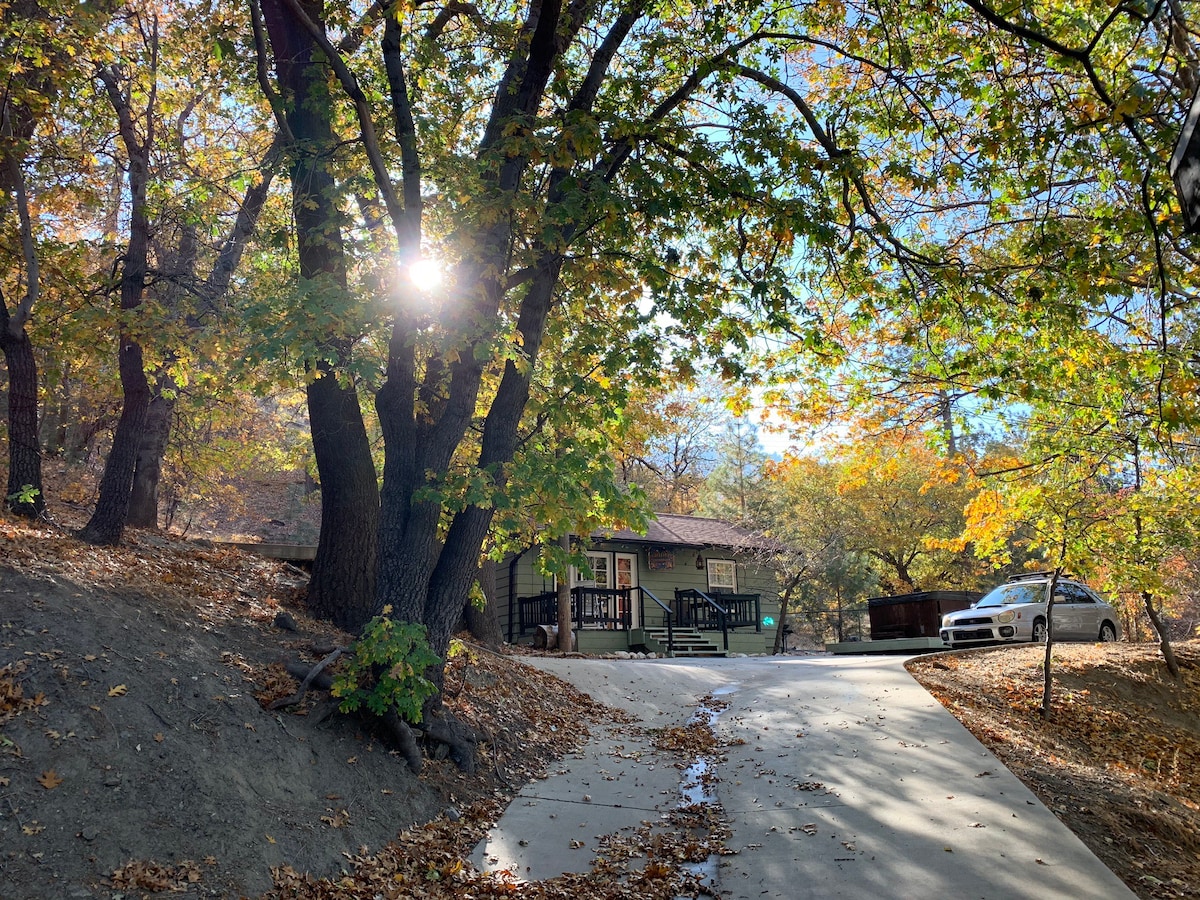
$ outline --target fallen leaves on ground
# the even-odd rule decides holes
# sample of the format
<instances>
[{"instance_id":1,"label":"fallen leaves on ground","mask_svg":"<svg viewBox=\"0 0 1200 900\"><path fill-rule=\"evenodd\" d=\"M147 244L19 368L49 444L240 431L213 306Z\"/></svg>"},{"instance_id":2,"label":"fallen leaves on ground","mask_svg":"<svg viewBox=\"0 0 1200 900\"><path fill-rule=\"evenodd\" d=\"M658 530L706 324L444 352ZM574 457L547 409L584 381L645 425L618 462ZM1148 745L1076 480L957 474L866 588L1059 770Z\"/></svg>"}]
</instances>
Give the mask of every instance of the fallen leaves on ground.
<instances>
[{"instance_id":1,"label":"fallen leaves on ground","mask_svg":"<svg viewBox=\"0 0 1200 900\"><path fill-rule=\"evenodd\" d=\"M152 860L146 861L135 860L129 862L112 872L110 879L113 887L127 890L132 889L156 892L168 891L175 892L185 892L190 884L201 882L202 874L198 866L190 860L185 860L177 865L163 865Z\"/></svg>"},{"instance_id":2,"label":"fallen leaves on ground","mask_svg":"<svg viewBox=\"0 0 1200 900\"><path fill-rule=\"evenodd\" d=\"M283 868L276 870L273 896L324 900L375 897L496 897L672 900L700 892L699 880L684 864L724 850L723 815L718 807L686 807L605 841L587 840L579 855L595 854L590 871L537 884L519 884L516 872L485 876L468 865L469 854L515 793L532 779L544 777L549 763L582 746L594 725L619 723L640 730L636 717L600 704L564 682L512 657L459 641L446 667L444 700L448 712L479 735L476 775L465 776L448 760L427 760L421 781L435 786L455 812L430 824L416 826L378 854L351 856L345 863L350 873L324 880ZM100 607L104 592L141 597L158 613L210 631L240 618L255 627L270 625L289 584L286 566L153 533L132 531L120 548L92 548L51 525L19 522L5 546L4 571L75 584ZM180 892L200 879L200 869L192 863L164 864L149 858L162 853L145 852L110 873L112 890L132 896L161 891ZM221 655L222 664L254 682L260 703L294 692L297 683L281 667L231 652ZM673 754L685 765L717 746L709 729L699 726L663 732L656 753ZM21 662L0 671L0 721L46 701L21 690ZM319 813L303 824L335 839L358 826L360 807L329 797L328 822L318 823ZM123 682L131 696L145 697L141 684L124 675L95 683L95 695L80 694L81 709L108 715L116 700L97 701ZM42 817L26 819L27 834L38 834L39 848L67 860L79 837L71 833L56 846L59 830L41 825ZM348 641L290 607L307 636L279 642L295 653L318 640ZM157 730L163 724L144 703L120 702L123 714L142 713L145 740L173 745L177 734ZM280 831L255 831L251 842L278 851L288 845ZM76 658L85 663L107 662L110 650L77 648ZM63 800L48 787L35 793L46 802ZM284 716L277 714L279 735L290 741ZM341 830L333 830L347 809L354 819ZM47 761L36 770L60 778ZM371 751L371 737L365 734L364 752Z\"/></svg>"},{"instance_id":3,"label":"fallen leaves on ground","mask_svg":"<svg viewBox=\"0 0 1200 900\"><path fill-rule=\"evenodd\" d=\"M541 881L524 881L512 871L481 873L468 862L471 852L503 812L515 789L540 773L539 766L582 745L588 734L587 724L616 719L631 724L636 720L626 713L603 706L572 687L540 671L474 646L465 645L451 657L447 670L447 707L485 737L480 756L492 756L498 773L507 773L508 790L468 805L462 811L410 829L378 853L347 856L354 869L338 877L319 879L284 866L273 870L277 889L268 896L274 900L347 900L370 897L390 900L418 896L428 900L519 898L525 900L670 900L707 893L698 871L688 866L724 854L729 831L721 806L709 803L678 806L663 818L599 838L590 870ZM710 725L695 721L686 726L656 731L656 750L677 756L677 765L684 766L720 746ZM528 720L527 731L513 733L511 723ZM571 840L572 849L586 850L585 841ZM700 708L716 708L710 697Z\"/></svg>"},{"instance_id":4,"label":"fallen leaves on ground","mask_svg":"<svg viewBox=\"0 0 1200 900\"><path fill-rule=\"evenodd\" d=\"M40 694L33 697L26 697L18 678L26 671L27 665L23 659L13 663L0 667L0 722L45 703L45 697Z\"/></svg>"},{"instance_id":5,"label":"fallen leaves on ground","mask_svg":"<svg viewBox=\"0 0 1200 900\"><path fill-rule=\"evenodd\" d=\"M445 817L407 831L376 855L348 855L354 870L336 877L321 880L284 866L273 870L277 888L268 895L273 900L350 900L354 898L386 898L390 900L418 896L426 900L442 900L515 898L526 900L669 900L706 893L698 874L686 865L722 854L729 833L720 808L713 805L680 806L661 822L645 823L630 832L602 837L590 872L569 873L553 879L525 882L514 872L481 873L467 862L473 849L503 812L504 800L494 798L471 805L456 820Z\"/></svg>"},{"instance_id":6,"label":"fallen leaves on ground","mask_svg":"<svg viewBox=\"0 0 1200 900\"><path fill-rule=\"evenodd\" d=\"M169 598L215 624L243 617L266 623L274 620L281 601L293 599L305 581L276 562L220 545L210 545L156 532L127 530L119 547L99 547L80 542L68 529L45 523L13 522L5 545L4 564L14 570L34 577L64 577L102 588L145 590L151 587L158 603Z\"/></svg>"}]
</instances>

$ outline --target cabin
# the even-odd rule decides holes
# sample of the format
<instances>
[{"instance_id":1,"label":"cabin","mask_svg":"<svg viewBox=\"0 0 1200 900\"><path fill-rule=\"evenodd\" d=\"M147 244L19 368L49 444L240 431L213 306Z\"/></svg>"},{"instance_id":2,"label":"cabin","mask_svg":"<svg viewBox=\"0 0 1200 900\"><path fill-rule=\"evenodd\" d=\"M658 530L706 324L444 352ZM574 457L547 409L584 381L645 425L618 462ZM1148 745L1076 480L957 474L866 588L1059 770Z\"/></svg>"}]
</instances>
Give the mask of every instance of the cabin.
<instances>
[{"instance_id":1,"label":"cabin","mask_svg":"<svg viewBox=\"0 0 1200 900\"><path fill-rule=\"evenodd\" d=\"M777 580L770 562L777 543L720 519L659 513L644 535L628 530L588 535L585 550L590 571L572 568L569 585L577 649L583 653L654 652L672 656L720 656L771 652L779 609ZM531 643L539 630L557 624L557 584L555 578L539 573L535 567L536 553L532 548L502 563L497 574L497 597L502 631L510 643Z\"/></svg>"}]
</instances>

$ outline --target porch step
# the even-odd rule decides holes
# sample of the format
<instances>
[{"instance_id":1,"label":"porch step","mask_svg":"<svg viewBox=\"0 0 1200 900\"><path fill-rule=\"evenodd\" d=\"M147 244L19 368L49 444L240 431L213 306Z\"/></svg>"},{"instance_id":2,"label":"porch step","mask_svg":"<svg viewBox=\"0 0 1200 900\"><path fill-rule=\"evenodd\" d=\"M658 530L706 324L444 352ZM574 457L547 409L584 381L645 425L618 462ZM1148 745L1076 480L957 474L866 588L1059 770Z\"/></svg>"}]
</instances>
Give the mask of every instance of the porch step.
<instances>
[{"instance_id":1,"label":"porch step","mask_svg":"<svg viewBox=\"0 0 1200 900\"><path fill-rule=\"evenodd\" d=\"M717 643L697 630L690 628L676 628L672 630L673 642L673 656L678 657L726 657L726 652ZM666 652L668 645L668 630L663 627L647 627L643 629L647 639L657 644L659 652Z\"/></svg>"}]
</instances>

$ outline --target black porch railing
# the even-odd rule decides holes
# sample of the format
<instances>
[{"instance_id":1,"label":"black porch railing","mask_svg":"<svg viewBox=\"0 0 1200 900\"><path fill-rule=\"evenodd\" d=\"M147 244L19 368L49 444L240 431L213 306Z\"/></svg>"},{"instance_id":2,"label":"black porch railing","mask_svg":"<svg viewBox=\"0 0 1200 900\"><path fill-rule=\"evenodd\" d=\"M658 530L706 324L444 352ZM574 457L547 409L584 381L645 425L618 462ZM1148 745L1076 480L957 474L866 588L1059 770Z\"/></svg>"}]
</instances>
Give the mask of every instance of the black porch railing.
<instances>
[{"instance_id":1,"label":"black porch railing","mask_svg":"<svg viewBox=\"0 0 1200 900\"><path fill-rule=\"evenodd\" d=\"M572 623L577 628L595 630L630 630L632 622L631 589L611 589L588 587L576 587L571 590L572 612ZM558 620L557 591L548 591L537 595L517 598L518 633L522 635L539 626L556 625Z\"/></svg>"},{"instance_id":2,"label":"black porch railing","mask_svg":"<svg viewBox=\"0 0 1200 900\"><path fill-rule=\"evenodd\" d=\"M674 616L671 607L658 598L655 594L648 589L640 586L637 589L640 597L639 610L639 621L644 628L647 622L646 613L646 599L648 598L660 608L667 632L667 651L668 655L674 656Z\"/></svg>"},{"instance_id":3,"label":"black porch railing","mask_svg":"<svg viewBox=\"0 0 1200 900\"><path fill-rule=\"evenodd\" d=\"M722 633L723 648L728 652L729 611L719 604L707 594L697 589L675 589L675 618L680 626L695 628L701 630L718 630Z\"/></svg>"},{"instance_id":4,"label":"black porch railing","mask_svg":"<svg viewBox=\"0 0 1200 900\"><path fill-rule=\"evenodd\" d=\"M677 589L675 593L676 603L677 623L703 630L716 630L721 627L720 617L724 614L726 628L754 628L756 632L762 632L761 607L761 595L756 593L720 593L710 594L694 589Z\"/></svg>"}]
</instances>

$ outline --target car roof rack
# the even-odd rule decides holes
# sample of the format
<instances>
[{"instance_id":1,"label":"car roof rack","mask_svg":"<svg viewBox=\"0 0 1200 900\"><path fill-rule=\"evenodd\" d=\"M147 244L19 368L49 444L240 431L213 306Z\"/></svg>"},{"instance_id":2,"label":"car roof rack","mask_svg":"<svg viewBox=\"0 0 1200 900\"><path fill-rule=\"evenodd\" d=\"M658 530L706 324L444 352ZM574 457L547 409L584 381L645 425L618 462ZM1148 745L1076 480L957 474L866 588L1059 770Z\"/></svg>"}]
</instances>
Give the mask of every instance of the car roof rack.
<instances>
[{"instance_id":1,"label":"car roof rack","mask_svg":"<svg viewBox=\"0 0 1200 900\"><path fill-rule=\"evenodd\" d=\"M1054 569L1034 572L1027 572L1009 576L1006 580L1007 583L1019 582L1024 580L1047 579L1054 575ZM1065 572L1059 574L1059 580L1073 580L1072 576Z\"/></svg>"}]
</instances>

